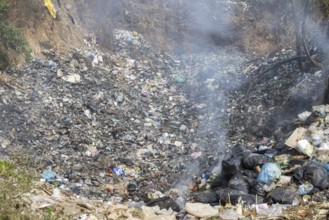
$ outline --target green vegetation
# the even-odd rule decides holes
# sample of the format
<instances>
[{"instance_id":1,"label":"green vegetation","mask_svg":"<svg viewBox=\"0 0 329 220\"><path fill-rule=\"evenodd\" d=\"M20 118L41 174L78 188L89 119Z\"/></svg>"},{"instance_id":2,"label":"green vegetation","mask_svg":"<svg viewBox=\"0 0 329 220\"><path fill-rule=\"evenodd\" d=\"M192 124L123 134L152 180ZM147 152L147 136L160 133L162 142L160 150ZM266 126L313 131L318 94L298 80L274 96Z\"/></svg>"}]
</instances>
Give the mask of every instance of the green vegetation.
<instances>
[{"instance_id":1,"label":"green vegetation","mask_svg":"<svg viewBox=\"0 0 329 220\"><path fill-rule=\"evenodd\" d=\"M17 28L9 24L8 25L7 18L9 8L10 10L10 5L7 1L3 0L0 0L0 56L0 70L5 68L10 65L9 51L12 51L18 54L19 54L23 53L28 60L30 57L30 52L28 49L28 45L26 40L23 36L22 31L22 29Z\"/></svg>"},{"instance_id":2,"label":"green vegetation","mask_svg":"<svg viewBox=\"0 0 329 220\"><path fill-rule=\"evenodd\" d=\"M22 207L21 208L22 204L18 196L29 191L32 186L33 175L31 171L26 170L22 167L12 162L0 161L0 205L0 219L21 219L28 216L23 215L25 214L20 214L19 211Z\"/></svg>"}]
</instances>

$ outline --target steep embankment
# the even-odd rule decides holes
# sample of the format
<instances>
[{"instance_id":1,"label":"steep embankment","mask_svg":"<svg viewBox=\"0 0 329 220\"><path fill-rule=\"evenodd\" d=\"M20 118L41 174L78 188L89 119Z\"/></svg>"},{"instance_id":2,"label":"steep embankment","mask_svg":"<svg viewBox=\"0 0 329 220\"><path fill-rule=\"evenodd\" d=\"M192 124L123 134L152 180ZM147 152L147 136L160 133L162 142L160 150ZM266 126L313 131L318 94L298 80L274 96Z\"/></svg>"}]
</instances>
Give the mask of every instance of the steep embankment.
<instances>
[{"instance_id":1,"label":"steep embankment","mask_svg":"<svg viewBox=\"0 0 329 220\"><path fill-rule=\"evenodd\" d=\"M57 0L52 1L57 11L57 19L53 18L47 10L43 1L24 0L17 0L10 2L11 6L8 21L12 24L23 29L26 37L33 52L36 56L40 55L42 49L48 49L52 48L58 51L66 51L83 44L83 37L94 32L101 46L115 51L113 35L115 29L123 29L140 33L154 46L161 50L181 53L196 52L214 47L222 47L229 44L249 53L255 53L261 55L290 44L293 40L293 29L291 25L291 17L286 16L285 4L278 5L274 3L262 3L257 1L252 3L246 3L242 1L219 1L208 0L203 2L195 1L163 1L159 0L150 2L126 0L127 1L100 0L92 1L88 0L78 1L69 0L64 2Z\"/></svg>"}]
</instances>

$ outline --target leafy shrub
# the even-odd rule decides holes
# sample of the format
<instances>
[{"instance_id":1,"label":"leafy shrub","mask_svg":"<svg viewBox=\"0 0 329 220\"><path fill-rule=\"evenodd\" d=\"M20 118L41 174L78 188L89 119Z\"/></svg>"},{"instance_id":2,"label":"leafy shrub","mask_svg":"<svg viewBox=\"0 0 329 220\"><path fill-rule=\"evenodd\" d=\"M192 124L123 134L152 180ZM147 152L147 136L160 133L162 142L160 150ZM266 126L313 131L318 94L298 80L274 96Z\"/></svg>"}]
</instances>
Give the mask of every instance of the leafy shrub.
<instances>
[{"instance_id":1,"label":"leafy shrub","mask_svg":"<svg viewBox=\"0 0 329 220\"><path fill-rule=\"evenodd\" d=\"M8 53L10 50L14 51L19 54L20 53L24 53L25 57L29 59L29 55L28 44L22 33L22 29L17 28L7 23L7 14L10 7L10 4L5 0L0 0L0 70L5 68L10 65L10 59Z\"/></svg>"}]
</instances>

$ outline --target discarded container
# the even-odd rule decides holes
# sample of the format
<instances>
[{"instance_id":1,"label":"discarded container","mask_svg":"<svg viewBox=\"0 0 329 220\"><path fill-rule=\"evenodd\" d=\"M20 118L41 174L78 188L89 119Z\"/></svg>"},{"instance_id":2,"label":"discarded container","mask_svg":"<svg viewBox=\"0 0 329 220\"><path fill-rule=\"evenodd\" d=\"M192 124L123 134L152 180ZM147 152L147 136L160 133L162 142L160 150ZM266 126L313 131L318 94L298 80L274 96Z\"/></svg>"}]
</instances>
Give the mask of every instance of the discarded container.
<instances>
[{"instance_id":1,"label":"discarded container","mask_svg":"<svg viewBox=\"0 0 329 220\"><path fill-rule=\"evenodd\" d=\"M261 171L258 176L257 179L258 182L263 183L267 185L269 185L276 181L280 179L281 173L281 169L279 165L275 163L267 163L263 165Z\"/></svg>"},{"instance_id":2,"label":"discarded container","mask_svg":"<svg viewBox=\"0 0 329 220\"><path fill-rule=\"evenodd\" d=\"M312 157L312 156L314 152L314 147L306 140L304 139L297 142L297 147L300 152L310 157Z\"/></svg>"}]
</instances>

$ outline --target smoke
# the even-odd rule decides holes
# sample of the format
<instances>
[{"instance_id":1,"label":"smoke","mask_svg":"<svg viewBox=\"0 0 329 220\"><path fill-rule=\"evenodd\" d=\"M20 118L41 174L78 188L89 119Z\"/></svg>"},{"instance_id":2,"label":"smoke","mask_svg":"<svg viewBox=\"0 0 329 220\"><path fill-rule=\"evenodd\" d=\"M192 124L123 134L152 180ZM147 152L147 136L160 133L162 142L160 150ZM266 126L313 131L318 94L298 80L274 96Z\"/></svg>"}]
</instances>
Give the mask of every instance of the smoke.
<instances>
[{"instance_id":1,"label":"smoke","mask_svg":"<svg viewBox=\"0 0 329 220\"><path fill-rule=\"evenodd\" d=\"M284 43L291 45L293 32L285 33L293 23L287 12L290 6L286 1L253 1L252 7L242 1L194 0L169 0L141 1L138 5L134 1L96 0L88 2L90 6L95 5L89 9L96 15L96 25L104 42L111 44L109 33L111 29L124 29L141 33L145 38L161 49L176 53L181 55L182 66L181 70L188 79L189 86L186 90L196 112L196 120L199 124L198 129L191 138L190 145L196 144L197 148L190 150L198 150L203 152L202 162L193 161L186 165L189 176L179 181L178 186L185 185L191 176L207 169L214 168L216 173L220 172L220 166L227 142L227 132L223 124L223 118L230 116L229 103L230 99L226 94L239 88L242 82L238 80L238 76L247 60L243 51L233 47L225 48L226 45L242 44L244 37L251 42L250 47L261 45L259 50L261 50L264 42L269 39L266 45L274 43L273 39L278 38L277 42L282 42L289 37L289 41ZM318 21L314 20L309 16L307 20L307 34L316 33L321 29L318 25ZM312 38L314 42L324 48L324 54L329 48L327 37L315 34ZM252 19L242 20L243 14L248 14ZM258 19L265 19L263 26L259 24ZM217 164L212 163L211 157L216 157ZM304 15L300 12L298 20L302 20ZM247 25L250 29L244 29L243 25ZM261 32L265 32L258 36L256 34Z\"/></svg>"}]
</instances>

